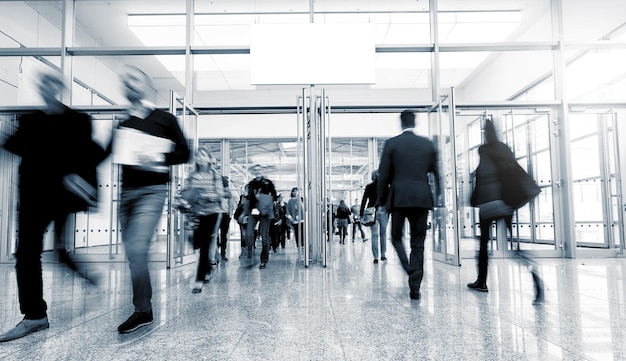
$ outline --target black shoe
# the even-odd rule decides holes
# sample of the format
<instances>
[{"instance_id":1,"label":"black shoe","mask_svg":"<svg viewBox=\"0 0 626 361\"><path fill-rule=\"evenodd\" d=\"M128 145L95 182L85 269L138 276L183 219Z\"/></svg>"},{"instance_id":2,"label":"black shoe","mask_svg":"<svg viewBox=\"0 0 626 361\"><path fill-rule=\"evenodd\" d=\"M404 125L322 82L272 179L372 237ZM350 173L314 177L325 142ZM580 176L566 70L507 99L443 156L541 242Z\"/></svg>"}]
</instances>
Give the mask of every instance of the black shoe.
<instances>
[{"instance_id":1,"label":"black shoe","mask_svg":"<svg viewBox=\"0 0 626 361\"><path fill-rule=\"evenodd\" d=\"M264 262L262 262L259 267L261 269L265 269L266 267L266 263Z\"/></svg>"},{"instance_id":2,"label":"black shoe","mask_svg":"<svg viewBox=\"0 0 626 361\"><path fill-rule=\"evenodd\" d=\"M413 300L420 300L420 293L419 291L415 292L411 291L410 294L410 298Z\"/></svg>"},{"instance_id":3,"label":"black shoe","mask_svg":"<svg viewBox=\"0 0 626 361\"><path fill-rule=\"evenodd\" d=\"M221 256L222 261L228 261L228 258L224 255Z\"/></svg>"},{"instance_id":4,"label":"black shoe","mask_svg":"<svg viewBox=\"0 0 626 361\"><path fill-rule=\"evenodd\" d=\"M201 293L203 285L206 281L198 280L196 282L195 280L194 286L192 290L192 294L194 294Z\"/></svg>"},{"instance_id":5,"label":"black shoe","mask_svg":"<svg viewBox=\"0 0 626 361\"><path fill-rule=\"evenodd\" d=\"M128 333L136 330L141 327L153 323L153 315L152 310L144 312L135 312L123 323L118 327L118 333Z\"/></svg>"},{"instance_id":6,"label":"black shoe","mask_svg":"<svg viewBox=\"0 0 626 361\"><path fill-rule=\"evenodd\" d=\"M383 257L381 257L382 262L383 261L387 261L387 259L384 255Z\"/></svg>"},{"instance_id":7,"label":"black shoe","mask_svg":"<svg viewBox=\"0 0 626 361\"><path fill-rule=\"evenodd\" d=\"M483 284L477 281L472 283L467 284L467 287L474 290L482 292L488 292L488 288L487 288L486 284Z\"/></svg>"},{"instance_id":8,"label":"black shoe","mask_svg":"<svg viewBox=\"0 0 626 361\"><path fill-rule=\"evenodd\" d=\"M379 262L378 259L374 259L373 263L376 264L380 263Z\"/></svg>"}]
</instances>

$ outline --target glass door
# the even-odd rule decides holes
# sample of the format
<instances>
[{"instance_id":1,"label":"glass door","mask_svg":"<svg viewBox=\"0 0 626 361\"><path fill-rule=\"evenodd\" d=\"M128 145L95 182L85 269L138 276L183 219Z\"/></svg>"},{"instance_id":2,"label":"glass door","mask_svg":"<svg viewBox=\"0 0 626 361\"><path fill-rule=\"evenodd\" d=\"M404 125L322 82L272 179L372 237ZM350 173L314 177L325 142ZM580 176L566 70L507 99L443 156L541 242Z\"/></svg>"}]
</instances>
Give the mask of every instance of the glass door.
<instances>
[{"instance_id":1,"label":"glass door","mask_svg":"<svg viewBox=\"0 0 626 361\"><path fill-rule=\"evenodd\" d=\"M460 240L459 227L458 190L457 153L456 148L461 138L457 138L455 130L455 117L454 88L451 88L448 94L444 95L437 106L433 106L428 114L429 126L429 132L439 152L438 158L439 164L440 179L431 181L440 183L444 207L434 209L431 213L431 227L433 259L460 267L459 238Z\"/></svg>"},{"instance_id":2,"label":"glass door","mask_svg":"<svg viewBox=\"0 0 626 361\"><path fill-rule=\"evenodd\" d=\"M578 250L607 249L621 249L623 244L621 180L619 162L619 137L617 131L616 113L611 109L588 109L583 112L573 112L569 113L570 127L570 148L572 155L572 171L575 217L576 243Z\"/></svg>"},{"instance_id":3,"label":"glass door","mask_svg":"<svg viewBox=\"0 0 626 361\"><path fill-rule=\"evenodd\" d=\"M460 248L463 258L475 258L480 233L478 209L471 206L469 202L474 185L474 172L479 162L478 149L483 142L482 135L482 125L486 117L491 119L497 127L499 139L510 147L521 167L532 176L541 189L540 195L513 214L512 235L502 230L500 243L495 237L499 228L493 223L491 231L492 237L490 244L490 257L513 257L513 251L522 250L535 256L548 257L562 257L562 243L555 239L553 180L553 150L554 135L551 131L552 113L551 109L519 109L480 109L462 110L457 115L457 153L459 206L462 210L459 220L461 232Z\"/></svg>"},{"instance_id":4,"label":"glass door","mask_svg":"<svg viewBox=\"0 0 626 361\"><path fill-rule=\"evenodd\" d=\"M175 114L183 131L183 133L187 138L188 146L191 151L190 161L184 165L176 165L171 168L171 174L169 186L168 199L166 203L163 218L160 224L164 224L166 231L165 235L166 249L166 267L169 268L182 265L196 261L195 252L192 246L193 228L193 223L183 214L172 206L174 202L175 195L183 187L185 180L193 170L194 164L194 152L198 147L197 124L198 113L186 103L185 99L179 96L173 90L170 94L170 113ZM213 151L216 158L220 160L219 153Z\"/></svg>"}]
</instances>

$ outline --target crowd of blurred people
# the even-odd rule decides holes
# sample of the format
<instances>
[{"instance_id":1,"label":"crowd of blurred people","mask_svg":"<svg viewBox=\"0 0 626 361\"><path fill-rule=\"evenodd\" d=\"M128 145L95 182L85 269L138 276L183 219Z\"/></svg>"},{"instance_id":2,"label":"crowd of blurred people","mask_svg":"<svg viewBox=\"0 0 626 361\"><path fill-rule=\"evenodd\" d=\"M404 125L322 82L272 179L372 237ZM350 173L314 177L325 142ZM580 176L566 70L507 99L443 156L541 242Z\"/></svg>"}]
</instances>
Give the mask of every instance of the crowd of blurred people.
<instances>
[{"instance_id":1,"label":"crowd of blurred people","mask_svg":"<svg viewBox=\"0 0 626 361\"><path fill-rule=\"evenodd\" d=\"M194 221L192 244L198 255L197 270L191 293L200 293L219 263L228 261L229 228L232 219L239 225L241 250L240 261L243 266L266 269L271 254L279 254L293 237L299 261L304 257L306 211L300 189L292 187L288 201L277 190L273 181L264 175L264 167L258 163L249 167L250 178L236 201L228 180L218 168L218 160L205 145L192 150L175 116L158 108L149 100L153 87L151 78L139 68L126 67L120 79L128 102L128 115L112 133L108 145L104 146L92 140L91 117L64 105L60 100L65 84L60 74L43 73L38 87L46 106L40 110L22 117L16 130L2 137L3 149L22 158L19 171L19 227L20 237L15 254L19 304L24 319L14 328L0 335L0 341L9 341L49 327L43 291L41 255L43 246L43 235L50 222L55 224L58 259L93 284L98 284L97 274L75 263L66 249L65 225L68 215L97 206L97 166L108 157L121 166L122 183L119 210L122 238L130 271L134 311L118 328L119 333L128 333L153 322L152 292L148 262L150 243L166 202L171 166L186 163L193 158L193 167L177 197L177 208ZM386 141L378 169L372 172L372 182L366 186L361 202L357 197L351 207L341 198L336 206L328 202L327 241L332 242L337 234L339 244L344 245L351 232L352 243L359 234L363 242L370 240L362 226L369 227L373 264L386 260L387 226L391 218L391 239L401 265L408 274L409 298L419 300L424 270L424 243L429 212L444 205L440 190L436 147L430 139L414 134L415 114L405 110L400 116L403 133ZM467 285L471 289L487 293L487 243L491 221L504 218L510 226L512 212L537 195L539 191L531 186L510 188L517 180L504 180L497 163L516 162L508 147L496 139L492 123L485 123L486 143L480 150L481 159L472 204L481 210L481 233L477 280ZM542 284L536 269L532 272L536 290L536 305L543 301ZM406 220L409 224L409 252L405 249L404 230ZM522 199L511 199L510 192L524 195ZM255 255L260 240L260 253Z\"/></svg>"}]
</instances>

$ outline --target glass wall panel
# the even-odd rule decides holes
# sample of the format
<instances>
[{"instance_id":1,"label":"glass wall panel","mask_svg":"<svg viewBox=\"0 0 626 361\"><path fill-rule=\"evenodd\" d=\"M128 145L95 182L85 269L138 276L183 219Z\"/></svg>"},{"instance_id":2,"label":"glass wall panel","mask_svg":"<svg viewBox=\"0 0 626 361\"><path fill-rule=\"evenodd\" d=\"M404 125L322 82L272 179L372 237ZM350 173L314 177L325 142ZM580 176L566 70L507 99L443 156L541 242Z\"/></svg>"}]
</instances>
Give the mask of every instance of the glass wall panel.
<instances>
[{"instance_id":1,"label":"glass wall panel","mask_svg":"<svg viewBox=\"0 0 626 361\"><path fill-rule=\"evenodd\" d=\"M61 57L0 57L0 97L0 106L28 105L28 106L44 104L39 92L37 84L41 73L45 72L58 71Z\"/></svg>"},{"instance_id":2,"label":"glass wall panel","mask_svg":"<svg viewBox=\"0 0 626 361\"><path fill-rule=\"evenodd\" d=\"M610 162L614 161L614 157L608 157L608 151L616 147L607 145L614 143L614 136L607 131L611 120L611 114L595 114L590 112L580 114L570 113L569 117L570 125L570 149L572 157L573 201L575 220L576 241L578 247L594 247L607 248L612 244L613 232L609 230L611 218L616 216L611 210L612 204L612 196L617 189L611 186L610 169L615 169L615 165L609 167Z\"/></svg>"},{"instance_id":3,"label":"glass wall panel","mask_svg":"<svg viewBox=\"0 0 626 361\"><path fill-rule=\"evenodd\" d=\"M24 47L28 48L37 47L60 47L62 43L61 32L62 10L62 1L2 1L2 11L0 11L0 24L2 24L2 29L0 32L0 47Z\"/></svg>"},{"instance_id":4,"label":"glass wall panel","mask_svg":"<svg viewBox=\"0 0 626 361\"><path fill-rule=\"evenodd\" d=\"M151 94L149 100L153 102L159 107L169 108L170 90L181 96L185 95L184 82L184 55L160 55L158 56L100 56L96 57L86 56L74 57L74 76L77 81L81 82L82 86L95 94L99 99L93 100L94 104L102 101L112 104L127 104L126 99L123 94L120 80L118 75L125 65L136 66L150 76L153 80L156 93ZM73 100L73 105L93 105L78 102L88 102L92 100L82 95Z\"/></svg>"},{"instance_id":5,"label":"glass wall panel","mask_svg":"<svg viewBox=\"0 0 626 361\"><path fill-rule=\"evenodd\" d=\"M539 196L517 211L513 218L513 236L508 249L537 250L555 250L558 246L555 241L555 233L551 168L551 151L548 136L538 136L542 133L549 134L550 113L538 113L533 109L487 109L483 112L466 110L459 113L456 118L457 137L467 139L467 145L457 139L457 166L459 174L457 187L459 187L459 208L463 216L459 219L461 239L460 246L466 257L473 257L477 238L481 231L478 225L478 209L470 206L469 202L474 186L474 172L479 163L478 148L483 142L482 133L483 116L492 117L497 128L499 139L507 144L513 151L517 161L534 179L541 188Z\"/></svg>"},{"instance_id":6,"label":"glass wall panel","mask_svg":"<svg viewBox=\"0 0 626 361\"><path fill-rule=\"evenodd\" d=\"M269 24L310 23L309 6L309 0L291 0L287 7L285 3L272 1L258 2L226 2L194 1L194 32L193 45L198 46L250 46L250 24Z\"/></svg>"},{"instance_id":7,"label":"glass wall panel","mask_svg":"<svg viewBox=\"0 0 626 361\"><path fill-rule=\"evenodd\" d=\"M438 6L439 40L442 44L475 43L527 42L548 41L552 40L552 34L550 0L526 0L511 2L489 0L471 1L438 0Z\"/></svg>"},{"instance_id":8,"label":"glass wall panel","mask_svg":"<svg viewBox=\"0 0 626 361\"><path fill-rule=\"evenodd\" d=\"M185 24L186 0L144 0L110 1L86 0L75 2L75 34L74 46L101 47L130 47L153 46L185 46Z\"/></svg>"},{"instance_id":9,"label":"glass wall panel","mask_svg":"<svg viewBox=\"0 0 626 361\"><path fill-rule=\"evenodd\" d=\"M598 40L609 41L624 41L624 31L626 26L623 15L626 13L626 2L619 0L598 0L593 2L587 1L562 1L563 11L563 20L564 38L568 41L594 41Z\"/></svg>"},{"instance_id":10,"label":"glass wall panel","mask_svg":"<svg viewBox=\"0 0 626 361\"><path fill-rule=\"evenodd\" d=\"M524 94L524 100L554 100L554 90L549 87L540 87L536 84L543 81L547 75L552 74L553 64L553 59L551 51L513 51L511 52L444 52L440 54L441 81L441 87L455 87L456 91L458 104L466 101L493 100L499 101L512 100L519 100L520 96ZM544 82L548 85L552 84Z\"/></svg>"},{"instance_id":11,"label":"glass wall panel","mask_svg":"<svg viewBox=\"0 0 626 361\"><path fill-rule=\"evenodd\" d=\"M567 58L566 75L567 79L566 88L566 92L571 101L596 100L623 100L626 87L626 72L624 65L626 62L626 50L620 49L605 49L601 50L586 50L574 52L567 52ZM626 37L621 40L626 42Z\"/></svg>"}]
</instances>

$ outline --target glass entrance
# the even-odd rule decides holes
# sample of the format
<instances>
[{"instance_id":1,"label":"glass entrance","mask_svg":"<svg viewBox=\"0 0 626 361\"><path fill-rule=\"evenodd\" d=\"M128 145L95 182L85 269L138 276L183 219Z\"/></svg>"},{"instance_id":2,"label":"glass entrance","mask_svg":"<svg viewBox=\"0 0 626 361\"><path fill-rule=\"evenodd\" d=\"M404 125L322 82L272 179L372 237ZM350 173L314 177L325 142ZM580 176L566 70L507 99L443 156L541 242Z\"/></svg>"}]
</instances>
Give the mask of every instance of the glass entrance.
<instances>
[{"instance_id":1,"label":"glass entrance","mask_svg":"<svg viewBox=\"0 0 626 361\"><path fill-rule=\"evenodd\" d=\"M499 243L495 238L490 243L490 257L509 257L513 255L512 251L523 250L535 256L546 257L562 257L562 242L555 239L553 180L553 139L551 131L552 110L548 109L478 109L457 111L457 159L459 206L461 210L459 221L461 254L463 258L475 258L480 233L478 208L471 207L469 202L473 188L473 173L479 163L478 148L483 142L482 135L482 125L485 118L490 118L497 127L499 139L511 148L518 162L534 179L541 189L539 196L515 212L513 219L512 236L508 235L506 240ZM495 237L497 225L493 224L491 234Z\"/></svg>"},{"instance_id":2,"label":"glass entrance","mask_svg":"<svg viewBox=\"0 0 626 361\"><path fill-rule=\"evenodd\" d=\"M436 148L439 150L438 164L440 175L440 180L431 179L435 182L440 182L443 203L444 207L434 209L431 213L431 227L433 259L455 265L460 267L459 238L459 216L458 201L459 194L457 166L457 148L460 138L457 138L455 130L455 120L454 89L450 89L449 93L443 96L438 104L432 108L428 114L429 120L429 131Z\"/></svg>"},{"instance_id":3,"label":"glass entrance","mask_svg":"<svg viewBox=\"0 0 626 361\"><path fill-rule=\"evenodd\" d=\"M575 217L576 245L578 249L621 249L623 241L621 180L618 151L619 147L619 136L617 130L617 114L611 109L590 109L583 112L569 114L570 128L570 150L572 155L573 201Z\"/></svg>"}]
</instances>

